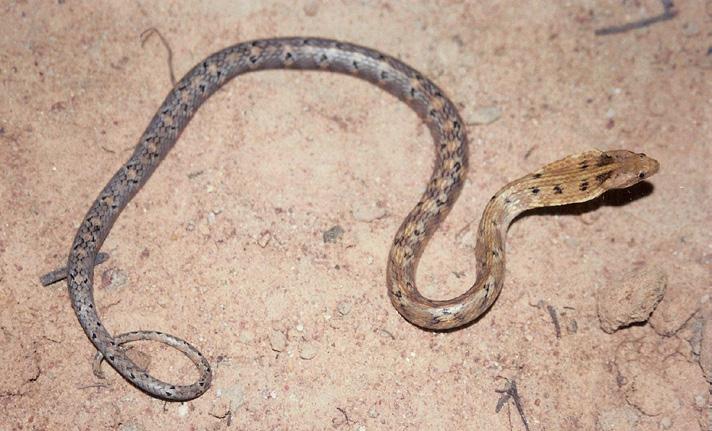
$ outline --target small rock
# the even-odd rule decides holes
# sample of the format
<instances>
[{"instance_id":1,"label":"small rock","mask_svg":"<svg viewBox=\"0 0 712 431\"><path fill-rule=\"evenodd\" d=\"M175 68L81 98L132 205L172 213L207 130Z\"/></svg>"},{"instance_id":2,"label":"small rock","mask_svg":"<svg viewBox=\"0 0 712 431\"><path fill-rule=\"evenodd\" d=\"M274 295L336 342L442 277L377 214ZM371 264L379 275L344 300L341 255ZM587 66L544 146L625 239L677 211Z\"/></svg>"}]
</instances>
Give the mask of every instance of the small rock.
<instances>
[{"instance_id":1,"label":"small rock","mask_svg":"<svg viewBox=\"0 0 712 431\"><path fill-rule=\"evenodd\" d=\"M503 111L498 107L492 106L490 107L484 107L480 108L473 112L470 118L472 123L478 125L484 125L489 124L499 119Z\"/></svg>"},{"instance_id":2,"label":"small rock","mask_svg":"<svg viewBox=\"0 0 712 431\"><path fill-rule=\"evenodd\" d=\"M657 307L654 314L650 317L650 324L657 333L664 336L670 336L679 331L682 327L697 311L699 307L698 298L694 295L690 295L689 292L694 291L694 287L683 283L684 284L674 284L667 287L664 298Z\"/></svg>"},{"instance_id":3,"label":"small rock","mask_svg":"<svg viewBox=\"0 0 712 431\"><path fill-rule=\"evenodd\" d=\"M178 415L181 417L185 417L188 415L189 411L189 407L187 403L181 403L177 410Z\"/></svg>"},{"instance_id":4,"label":"small rock","mask_svg":"<svg viewBox=\"0 0 712 431\"><path fill-rule=\"evenodd\" d=\"M673 422L671 418L667 416L665 416L660 420L659 425L660 429L665 430L671 429L673 424Z\"/></svg>"},{"instance_id":5,"label":"small rock","mask_svg":"<svg viewBox=\"0 0 712 431\"><path fill-rule=\"evenodd\" d=\"M108 290L118 290L122 288L127 284L128 280L128 276L126 272L117 268L109 268L102 273L101 280L101 288Z\"/></svg>"},{"instance_id":6,"label":"small rock","mask_svg":"<svg viewBox=\"0 0 712 431\"><path fill-rule=\"evenodd\" d=\"M352 214L356 220L364 222L370 222L384 217L386 213L384 209L372 204L362 204L352 210Z\"/></svg>"},{"instance_id":7,"label":"small rock","mask_svg":"<svg viewBox=\"0 0 712 431\"><path fill-rule=\"evenodd\" d=\"M284 334L279 331L273 330L270 335L269 340L270 338L270 344L273 351L281 352L285 350L287 344L287 340Z\"/></svg>"},{"instance_id":8,"label":"small rock","mask_svg":"<svg viewBox=\"0 0 712 431\"><path fill-rule=\"evenodd\" d=\"M261 237L257 240L257 244L262 248L265 248L269 243L271 239L271 232L269 231L263 231L260 236Z\"/></svg>"},{"instance_id":9,"label":"small rock","mask_svg":"<svg viewBox=\"0 0 712 431\"><path fill-rule=\"evenodd\" d=\"M306 16L312 17L316 15L319 9L319 2L315 0L313 0L308 2L303 6L303 10Z\"/></svg>"},{"instance_id":10,"label":"small rock","mask_svg":"<svg viewBox=\"0 0 712 431\"><path fill-rule=\"evenodd\" d=\"M208 212L207 217L207 223L208 225L212 225L215 223L216 219L216 214L211 211L212 212Z\"/></svg>"},{"instance_id":11,"label":"small rock","mask_svg":"<svg viewBox=\"0 0 712 431\"><path fill-rule=\"evenodd\" d=\"M287 336L289 340L294 341L302 340L304 339L303 326L301 330L299 330L299 329L295 327L296 328L290 328L288 331Z\"/></svg>"},{"instance_id":12,"label":"small rock","mask_svg":"<svg viewBox=\"0 0 712 431\"><path fill-rule=\"evenodd\" d=\"M230 412L230 401L223 397L221 397L214 400L208 414L216 418L222 419L226 417Z\"/></svg>"},{"instance_id":13,"label":"small rock","mask_svg":"<svg viewBox=\"0 0 712 431\"><path fill-rule=\"evenodd\" d=\"M239 339L240 343L247 344L251 344L254 340L255 337L253 332L246 330L242 331L241 331L239 335Z\"/></svg>"},{"instance_id":14,"label":"small rock","mask_svg":"<svg viewBox=\"0 0 712 431\"><path fill-rule=\"evenodd\" d=\"M368 414L370 418L377 418L379 414L377 410L375 405L374 405L369 409Z\"/></svg>"},{"instance_id":15,"label":"small rock","mask_svg":"<svg viewBox=\"0 0 712 431\"><path fill-rule=\"evenodd\" d=\"M701 394L697 394L694 399L695 405L700 410L704 408L707 404L707 400L705 396Z\"/></svg>"},{"instance_id":16,"label":"small rock","mask_svg":"<svg viewBox=\"0 0 712 431\"><path fill-rule=\"evenodd\" d=\"M342 237L345 231L340 225L336 225L323 233L323 239L324 243L334 243Z\"/></svg>"},{"instance_id":17,"label":"small rock","mask_svg":"<svg viewBox=\"0 0 712 431\"><path fill-rule=\"evenodd\" d=\"M697 24L693 22L687 22L683 24L682 29L682 33L687 37L692 37L698 34L699 34L700 30Z\"/></svg>"},{"instance_id":18,"label":"small rock","mask_svg":"<svg viewBox=\"0 0 712 431\"><path fill-rule=\"evenodd\" d=\"M301 345L299 354L302 359L306 360L310 360L314 358L317 354L318 350L318 346L313 342L308 342Z\"/></svg>"},{"instance_id":19,"label":"small rock","mask_svg":"<svg viewBox=\"0 0 712 431\"><path fill-rule=\"evenodd\" d=\"M600 413L599 412L598 421L599 428L603 431L607 431L630 430L634 428L640 419L639 415L634 408L628 406L604 411Z\"/></svg>"},{"instance_id":20,"label":"small rock","mask_svg":"<svg viewBox=\"0 0 712 431\"><path fill-rule=\"evenodd\" d=\"M243 389L241 385L235 385L223 390L223 397L229 401L229 406L230 411L234 413L245 401L245 394Z\"/></svg>"},{"instance_id":21,"label":"small rock","mask_svg":"<svg viewBox=\"0 0 712 431\"><path fill-rule=\"evenodd\" d=\"M337 307L337 311L343 316L348 315L351 310L351 303L347 301L343 301L338 303Z\"/></svg>"},{"instance_id":22,"label":"small rock","mask_svg":"<svg viewBox=\"0 0 712 431\"><path fill-rule=\"evenodd\" d=\"M633 323L646 321L664 295L667 282L667 277L664 272L656 269L651 269L631 276L619 284L620 286L613 285L600 288L597 293L597 306L601 329L608 333L612 333L621 328Z\"/></svg>"},{"instance_id":23,"label":"small rock","mask_svg":"<svg viewBox=\"0 0 712 431\"><path fill-rule=\"evenodd\" d=\"M704 318L702 332L702 338L700 344L699 363L708 382L712 384L712 312L708 312Z\"/></svg>"}]
</instances>

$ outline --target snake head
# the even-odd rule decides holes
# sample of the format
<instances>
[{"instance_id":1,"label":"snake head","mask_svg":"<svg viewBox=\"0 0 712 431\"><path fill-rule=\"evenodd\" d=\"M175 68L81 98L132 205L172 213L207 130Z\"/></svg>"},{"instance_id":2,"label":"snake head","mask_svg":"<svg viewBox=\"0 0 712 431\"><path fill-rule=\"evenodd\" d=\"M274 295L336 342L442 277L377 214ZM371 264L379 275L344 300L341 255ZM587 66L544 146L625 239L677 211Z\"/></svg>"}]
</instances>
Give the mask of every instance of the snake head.
<instances>
[{"instance_id":1,"label":"snake head","mask_svg":"<svg viewBox=\"0 0 712 431\"><path fill-rule=\"evenodd\" d=\"M601 168L611 168L610 171L606 171L602 186L607 189L617 189L626 188L635 184L657 173L659 169L659 162L643 153L636 153L625 150L613 150L611 151L602 152L596 165Z\"/></svg>"}]
</instances>

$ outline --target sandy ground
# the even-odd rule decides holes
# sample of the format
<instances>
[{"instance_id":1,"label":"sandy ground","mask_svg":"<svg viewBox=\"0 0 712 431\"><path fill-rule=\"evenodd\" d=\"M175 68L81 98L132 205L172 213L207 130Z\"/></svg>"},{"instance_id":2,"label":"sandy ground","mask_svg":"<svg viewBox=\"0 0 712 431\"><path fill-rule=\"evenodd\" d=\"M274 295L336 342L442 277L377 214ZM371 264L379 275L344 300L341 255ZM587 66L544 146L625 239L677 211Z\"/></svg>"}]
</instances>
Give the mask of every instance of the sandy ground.
<instances>
[{"instance_id":1,"label":"sandy ground","mask_svg":"<svg viewBox=\"0 0 712 431\"><path fill-rule=\"evenodd\" d=\"M661 4L653 0L540 2L523 9L518 1L372 2L147 2L3 1L0 13L0 429L191 429L324 430L526 429L513 399L498 393L513 380L530 430L707 430L709 388L698 363L700 335L712 281L712 193L710 187L712 95L712 1L678 1L676 18L622 34L595 37L594 29L660 14ZM209 53L242 40L281 35L312 35L353 41L398 56L436 81L461 108L471 139L471 172L459 201L426 252L418 276L423 293L438 299L462 293L474 279L474 232L485 201L503 184L557 158L591 148L641 150L661 161L662 171L648 182L581 207L522 216L510 229L506 286L493 308L477 324L448 334L425 332L410 325L390 306L385 289L385 262L392 235L425 186L434 154L427 129L404 104L364 81L322 73L268 72L241 77L227 85L200 110L172 153L122 215L103 248L112 258L97 270L96 299L107 328L115 333L141 329L163 330L188 339L203 351L215 367L214 386L202 397L190 403L167 403L144 395L106 366L106 381L92 376L93 348L75 319L63 284L42 288L38 276L63 264L77 225L100 189L126 158L171 84L166 49L154 35L142 47L140 34L157 27L172 49L174 68L179 76ZM650 320L609 334L601 330L597 310L598 292L616 289L637 273L656 269L668 277L666 294ZM179 353L149 343L138 343L131 353L164 379L187 383L196 373ZM478 116L494 106L502 115L489 125L474 125ZM345 231L335 242L324 242L323 234L338 225ZM560 338L550 314L558 316Z\"/></svg>"}]
</instances>

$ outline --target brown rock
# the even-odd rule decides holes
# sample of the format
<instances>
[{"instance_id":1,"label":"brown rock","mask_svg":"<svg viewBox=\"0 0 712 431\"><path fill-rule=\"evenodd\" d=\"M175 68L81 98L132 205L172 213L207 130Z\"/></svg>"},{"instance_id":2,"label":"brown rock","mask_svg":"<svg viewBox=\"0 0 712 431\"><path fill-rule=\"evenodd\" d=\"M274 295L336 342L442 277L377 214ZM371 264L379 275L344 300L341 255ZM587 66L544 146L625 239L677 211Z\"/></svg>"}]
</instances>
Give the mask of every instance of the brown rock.
<instances>
[{"instance_id":1,"label":"brown rock","mask_svg":"<svg viewBox=\"0 0 712 431\"><path fill-rule=\"evenodd\" d=\"M651 317L649 323L658 334L665 336L669 336L674 334L679 331L682 327L694 314L699 309L699 304L698 299L689 293L693 290L692 286L685 284L670 285L666 290L664 300L662 300Z\"/></svg>"},{"instance_id":2,"label":"brown rock","mask_svg":"<svg viewBox=\"0 0 712 431\"><path fill-rule=\"evenodd\" d=\"M667 277L665 273L656 269L651 269L632 275L617 286L610 286L598 290L597 301L598 313L601 327L606 333L611 333L622 327L628 326L633 323L646 321L664 295L667 282Z\"/></svg>"}]
</instances>

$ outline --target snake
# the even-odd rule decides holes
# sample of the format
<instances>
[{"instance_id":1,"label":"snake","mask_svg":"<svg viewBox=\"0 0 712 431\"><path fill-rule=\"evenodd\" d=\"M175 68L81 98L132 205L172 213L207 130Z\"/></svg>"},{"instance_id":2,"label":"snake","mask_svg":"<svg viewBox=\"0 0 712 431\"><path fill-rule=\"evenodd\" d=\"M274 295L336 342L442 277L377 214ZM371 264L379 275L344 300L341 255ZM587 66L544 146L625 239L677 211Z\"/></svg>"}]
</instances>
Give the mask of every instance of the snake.
<instances>
[{"instance_id":1,"label":"snake","mask_svg":"<svg viewBox=\"0 0 712 431\"><path fill-rule=\"evenodd\" d=\"M254 71L275 69L318 70L350 75L372 83L409 105L428 127L436 148L432 173L421 197L397 230L388 257L386 271L387 292L393 307L408 321L420 328L438 331L459 328L478 319L493 303L502 289L505 270L505 238L509 224L522 212L533 208L563 205L588 201L611 189L628 187L657 173L659 162L643 154L625 150L592 150L563 158L510 183L494 194L486 205L479 225L475 247L476 281L465 293L449 300L431 300L420 294L416 286L416 269L427 242L454 204L463 186L468 165L468 141L464 124L455 105L435 83L402 61L373 49L342 41L307 37L290 37L253 40L237 44L213 53L193 67L170 91L148 125L130 157L102 189L81 222L70 249L66 269L68 291L73 309L83 330L97 351L95 364L105 360L126 380L153 397L171 401L185 401L200 397L211 386L212 372L209 362L198 349L180 338L162 332L142 330L113 336L101 322L93 296L94 269L103 243L121 212L146 182L174 145L196 111L211 95L234 77ZM200 375L195 382L185 385L172 384L154 377L127 356L126 342L151 340L167 344L185 354L197 367Z\"/></svg>"}]
</instances>

